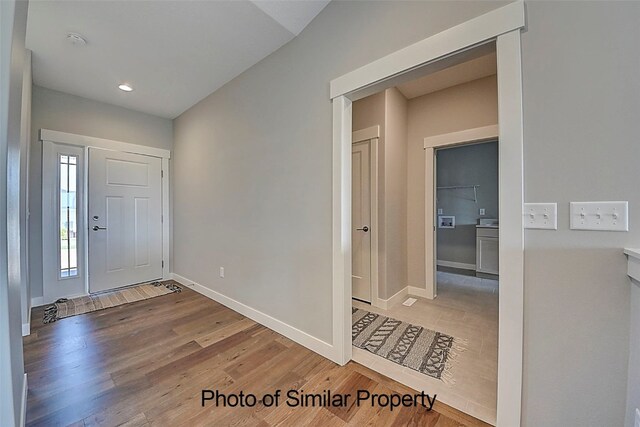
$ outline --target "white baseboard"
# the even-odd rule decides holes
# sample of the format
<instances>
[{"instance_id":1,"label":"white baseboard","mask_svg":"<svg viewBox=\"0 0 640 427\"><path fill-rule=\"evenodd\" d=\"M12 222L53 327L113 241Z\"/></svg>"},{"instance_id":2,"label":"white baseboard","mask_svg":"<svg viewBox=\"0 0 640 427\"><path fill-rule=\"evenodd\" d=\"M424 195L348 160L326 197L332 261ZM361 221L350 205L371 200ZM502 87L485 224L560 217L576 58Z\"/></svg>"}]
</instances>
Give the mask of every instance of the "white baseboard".
<instances>
[{"instance_id":1,"label":"white baseboard","mask_svg":"<svg viewBox=\"0 0 640 427\"><path fill-rule=\"evenodd\" d=\"M283 335L301 345L339 364L339 358L334 346L304 332L271 316L246 305L185 277L172 272L171 276L174 280L207 297L257 322L270 329Z\"/></svg>"},{"instance_id":2,"label":"white baseboard","mask_svg":"<svg viewBox=\"0 0 640 427\"><path fill-rule=\"evenodd\" d=\"M413 286L409 286L408 289L408 294L412 296L416 296L429 299L429 297L426 289L424 288L417 287Z\"/></svg>"},{"instance_id":3,"label":"white baseboard","mask_svg":"<svg viewBox=\"0 0 640 427\"><path fill-rule=\"evenodd\" d=\"M44 305L44 300L43 296L39 296L41 297L35 297L31 299L31 307L37 307L43 305Z\"/></svg>"},{"instance_id":4,"label":"white baseboard","mask_svg":"<svg viewBox=\"0 0 640 427\"><path fill-rule=\"evenodd\" d=\"M28 388L27 377L27 373L25 373L24 376L23 383L22 404L21 408L22 412L21 413L20 426L23 427L26 425L26 416L27 396Z\"/></svg>"},{"instance_id":5,"label":"white baseboard","mask_svg":"<svg viewBox=\"0 0 640 427\"><path fill-rule=\"evenodd\" d=\"M469 270L473 270L474 271L476 270L476 266L475 264L463 263L441 260L437 260L437 265L440 266L454 268Z\"/></svg>"},{"instance_id":6,"label":"white baseboard","mask_svg":"<svg viewBox=\"0 0 640 427\"><path fill-rule=\"evenodd\" d=\"M408 287L405 287L389 298L387 300L378 298L378 302L377 307L382 308L380 309L386 310L399 303L403 301L404 298L408 296Z\"/></svg>"},{"instance_id":7,"label":"white baseboard","mask_svg":"<svg viewBox=\"0 0 640 427\"><path fill-rule=\"evenodd\" d=\"M22 337L30 335L30 321L26 323L23 323L22 326Z\"/></svg>"}]
</instances>

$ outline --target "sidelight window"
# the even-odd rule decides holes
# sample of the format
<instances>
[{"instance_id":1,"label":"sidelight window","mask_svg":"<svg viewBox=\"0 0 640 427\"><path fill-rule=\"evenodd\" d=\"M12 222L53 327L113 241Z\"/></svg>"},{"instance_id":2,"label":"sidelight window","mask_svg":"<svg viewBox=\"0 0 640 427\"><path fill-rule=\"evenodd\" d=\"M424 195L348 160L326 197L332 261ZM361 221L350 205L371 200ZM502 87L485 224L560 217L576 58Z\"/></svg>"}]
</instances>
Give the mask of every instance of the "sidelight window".
<instances>
[{"instance_id":1,"label":"sidelight window","mask_svg":"<svg viewBox=\"0 0 640 427\"><path fill-rule=\"evenodd\" d=\"M78 221L77 200L78 176L77 172L78 162L78 156L61 154L59 158L59 230L60 266L60 277L65 278L78 276L78 257L77 242L78 232L77 225Z\"/></svg>"}]
</instances>

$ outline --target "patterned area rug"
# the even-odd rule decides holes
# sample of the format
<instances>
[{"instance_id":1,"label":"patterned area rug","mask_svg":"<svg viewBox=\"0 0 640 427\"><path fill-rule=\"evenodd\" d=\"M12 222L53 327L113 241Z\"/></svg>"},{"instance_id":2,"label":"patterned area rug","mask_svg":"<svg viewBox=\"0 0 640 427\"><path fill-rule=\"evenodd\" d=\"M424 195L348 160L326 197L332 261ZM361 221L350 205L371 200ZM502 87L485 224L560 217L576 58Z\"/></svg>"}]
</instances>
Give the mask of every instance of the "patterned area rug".
<instances>
[{"instance_id":1,"label":"patterned area rug","mask_svg":"<svg viewBox=\"0 0 640 427\"><path fill-rule=\"evenodd\" d=\"M466 341L435 331L364 310L352 308L352 342L354 346L368 351L398 364L412 369L447 383L453 383L454 381L451 371L451 365L458 352L463 351L466 347Z\"/></svg>"},{"instance_id":2,"label":"patterned area rug","mask_svg":"<svg viewBox=\"0 0 640 427\"><path fill-rule=\"evenodd\" d=\"M58 300L52 305L45 308L43 322L45 324L64 318L100 310L138 301L144 300L168 294L181 292L182 288L175 283L167 282L163 283L159 282L145 284L132 286L115 290L98 293L71 299L62 298Z\"/></svg>"}]
</instances>

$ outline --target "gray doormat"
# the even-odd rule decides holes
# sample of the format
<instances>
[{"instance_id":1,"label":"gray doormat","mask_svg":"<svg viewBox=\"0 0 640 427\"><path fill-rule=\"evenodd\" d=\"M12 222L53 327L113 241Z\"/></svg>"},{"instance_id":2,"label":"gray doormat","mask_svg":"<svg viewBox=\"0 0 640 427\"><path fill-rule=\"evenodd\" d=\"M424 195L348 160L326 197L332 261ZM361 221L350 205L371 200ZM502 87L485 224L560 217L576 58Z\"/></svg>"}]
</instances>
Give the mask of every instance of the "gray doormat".
<instances>
[{"instance_id":1,"label":"gray doormat","mask_svg":"<svg viewBox=\"0 0 640 427\"><path fill-rule=\"evenodd\" d=\"M452 375L451 368L453 362L458 353L465 350L467 342L458 338L422 327L414 325L361 309L352 308L352 344L357 347L368 351L391 361L447 383L453 383L454 379Z\"/></svg>"},{"instance_id":2,"label":"gray doormat","mask_svg":"<svg viewBox=\"0 0 640 427\"><path fill-rule=\"evenodd\" d=\"M177 293L182 291L181 287L174 283L168 282L154 282L145 284L131 286L70 299L64 298L59 299L52 305L45 308L44 312L43 323L45 324L54 322L59 319L100 310L138 301L144 300L172 293Z\"/></svg>"}]
</instances>

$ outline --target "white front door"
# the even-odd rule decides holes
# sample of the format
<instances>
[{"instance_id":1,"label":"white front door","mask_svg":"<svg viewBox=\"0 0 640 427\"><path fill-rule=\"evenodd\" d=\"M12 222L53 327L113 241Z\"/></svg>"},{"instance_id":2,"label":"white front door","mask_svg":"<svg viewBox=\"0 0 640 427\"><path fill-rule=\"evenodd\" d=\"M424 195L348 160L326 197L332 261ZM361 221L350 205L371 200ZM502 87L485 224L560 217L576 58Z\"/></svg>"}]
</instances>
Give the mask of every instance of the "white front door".
<instances>
[{"instance_id":1,"label":"white front door","mask_svg":"<svg viewBox=\"0 0 640 427\"><path fill-rule=\"evenodd\" d=\"M370 141L352 145L352 275L352 297L367 302L371 302L371 217L370 152Z\"/></svg>"},{"instance_id":2,"label":"white front door","mask_svg":"<svg viewBox=\"0 0 640 427\"><path fill-rule=\"evenodd\" d=\"M89 289L91 293L162 278L162 167L160 158L100 149L89 148L89 173L88 222L89 244Z\"/></svg>"}]
</instances>

